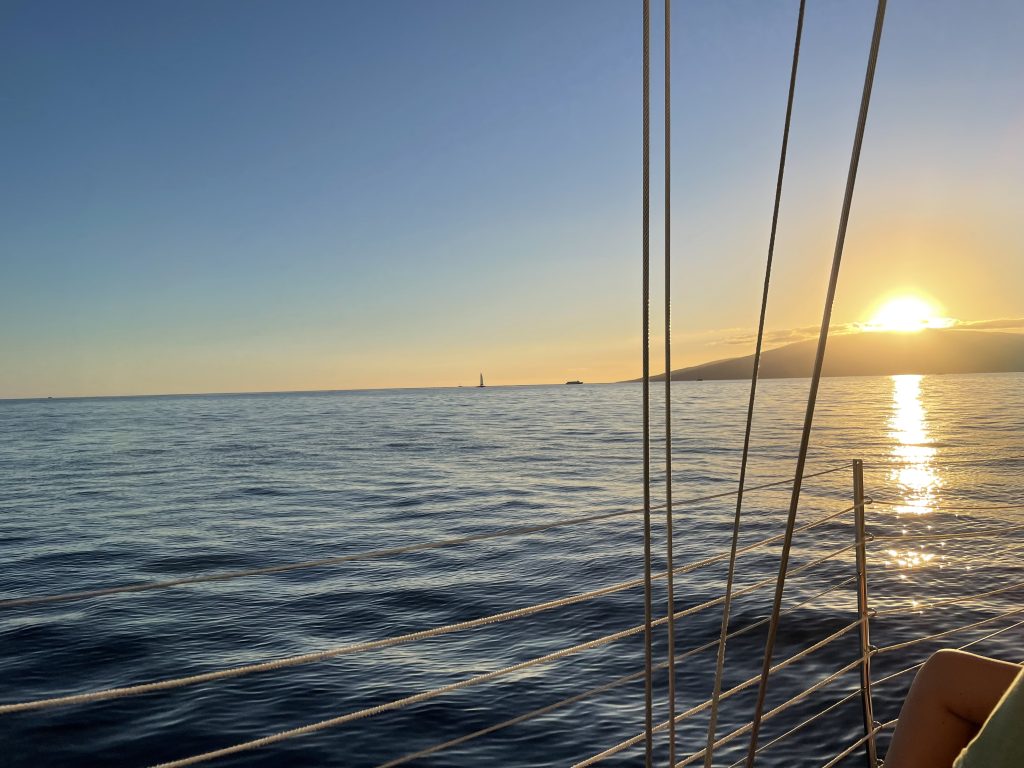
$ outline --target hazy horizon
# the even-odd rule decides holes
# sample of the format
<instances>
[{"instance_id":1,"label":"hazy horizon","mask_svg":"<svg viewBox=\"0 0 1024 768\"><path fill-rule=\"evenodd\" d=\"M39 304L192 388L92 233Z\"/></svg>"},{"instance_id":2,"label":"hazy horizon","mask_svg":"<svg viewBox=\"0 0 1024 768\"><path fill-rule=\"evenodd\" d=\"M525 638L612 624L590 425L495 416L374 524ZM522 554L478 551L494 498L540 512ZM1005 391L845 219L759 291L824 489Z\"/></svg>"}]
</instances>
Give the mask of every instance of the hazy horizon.
<instances>
[{"instance_id":1,"label":"hazy horizon","mask_svg":"<svg viewBox=\"0 0 1024 768\"><path fill-rule=\"evenodd\" d=\"M9 6L0 29L0 97L6 106L0 160L6 180L0 198L0 398L209 392L308 391L472 384L481 369L493 384L623 380L639 375L641 6L610 0L336 3L152 4L110 0L86 5L45 1ZM1024 49L1024 6L1010 1L990 3L984 15L947 0L895 4L887 18L834 318L840 328L867 322L893 295L920 295L957 322L1023 328L1024 239L1017 220L1024 203ZM729 4L678 4L674 9L673 368L752 352L798 4ZM768 322L770 345L806 338L817 331L874 11L869 5L810 5L807 11ZM661 259L660 156L654 153L652 256ZM661 148L660 112L654 110L652 145Z\"/></svg>"}]
</instances>

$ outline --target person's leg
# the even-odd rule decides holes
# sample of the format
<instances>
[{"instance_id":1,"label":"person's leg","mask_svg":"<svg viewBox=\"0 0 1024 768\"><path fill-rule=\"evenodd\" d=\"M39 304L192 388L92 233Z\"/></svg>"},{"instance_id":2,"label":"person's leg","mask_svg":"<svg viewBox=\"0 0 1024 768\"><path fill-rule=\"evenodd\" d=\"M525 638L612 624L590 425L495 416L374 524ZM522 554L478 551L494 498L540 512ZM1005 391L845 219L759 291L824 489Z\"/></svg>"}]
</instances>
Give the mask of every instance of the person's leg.
<instances>
[{"instance_id":1,"label":"person's leg","mask_svg":"<svg viewBox=\"0 0 1024 768\"><path fill-rule=\"evenodd\" d=\"M949 768L960 752L976 734L999 700L1021 670L1018 665L979 656L961 651L943 650L934 654L917 674L901 710L898 725L885 759L885 768Z\"/></svg>"}]
</instances>

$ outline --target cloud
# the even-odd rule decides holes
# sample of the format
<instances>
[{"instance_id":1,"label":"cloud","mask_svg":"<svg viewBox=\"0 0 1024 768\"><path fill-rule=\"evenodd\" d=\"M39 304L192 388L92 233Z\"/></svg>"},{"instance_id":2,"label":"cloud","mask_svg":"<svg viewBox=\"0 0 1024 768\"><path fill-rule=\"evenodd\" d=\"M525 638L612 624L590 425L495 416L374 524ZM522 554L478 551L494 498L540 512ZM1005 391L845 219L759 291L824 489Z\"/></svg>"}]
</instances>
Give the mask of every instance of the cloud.
<instances>
[{"instance_id":1,"label":"cloud","mask_svg":"<svg viewBox=\"0 0 1024 768\"><path fill-rule=\"evenodd\" d=\"M814 325L785 329L766 330L764 334L764 344L767 349L783 345L817 338L821 327ZM949 328L967 330L989 330L1024 331L1024 318L1005 318L986 320L962 320L952 319ZM756 330L732 328L701 334L714 337L707 341L708 345L754 346L756 339ZM830 335L839 335L863 332L873 330L867 323L852 322L830 325Z\"/></svg>"},{"instance_id":2,"label":"cloud","mask_svg":"<svg viewBox=\"0 0 1024 768\"><path fill-rule=\"evenodd\" d=\"M764 334L764 344L770 347L818 338L820 327L816 325L787 329L766 330ZM756 331L748 331L734 332L721 339L721 343L733 345L753 345L756 341ZM830 334L835 335L856 332L862 329L860 325L855 323L830 325Z\"/></svg>"},{"instance_id":3,"label":"cloud","mask_svg":"<svg viewBox=\"0 0 1024 768\"><path fill-rule=\"evenodd\" d=\"M1024 330L1024 318L1006 318L1000 319L969 321L956 320L953 327L959 329L988 330L1013 330L1015 329Z\"/></svg>"}]
</instances>

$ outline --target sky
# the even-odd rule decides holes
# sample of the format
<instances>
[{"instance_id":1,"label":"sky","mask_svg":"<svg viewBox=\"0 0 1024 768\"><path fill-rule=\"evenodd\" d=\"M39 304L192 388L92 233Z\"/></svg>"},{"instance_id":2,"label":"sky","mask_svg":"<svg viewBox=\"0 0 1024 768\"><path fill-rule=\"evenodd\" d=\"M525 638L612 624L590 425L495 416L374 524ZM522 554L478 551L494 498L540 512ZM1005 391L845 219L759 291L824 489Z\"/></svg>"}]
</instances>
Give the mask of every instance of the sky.
<instances>
[{"instance_id":1,"label":"sky","mask_svg":"<svg viewBox=\"0 0 1024 768\"><path fill-rule=\"evenodd\" d=\"M637 0L151 0L72 2L3 0L0 17L0 397L60 396L470 385L482 371L490 384L622 380L640 371L641 3ZM964 323L1018 330L1024 323L1024 141L1024 5L1017 1L898 0L889 5L834 319L841 326L866 321L887 297L911 293ZM678 366L753 352L798 1L677 1L673 14L673 358ZM767 323L774 343L805 336L820 320L874 14L873 1L809 0ZM654 68L653 295L661 296L661 80ZM655 2L654 63L661 62L659 4Z\"/></svg>"}]
</instances>

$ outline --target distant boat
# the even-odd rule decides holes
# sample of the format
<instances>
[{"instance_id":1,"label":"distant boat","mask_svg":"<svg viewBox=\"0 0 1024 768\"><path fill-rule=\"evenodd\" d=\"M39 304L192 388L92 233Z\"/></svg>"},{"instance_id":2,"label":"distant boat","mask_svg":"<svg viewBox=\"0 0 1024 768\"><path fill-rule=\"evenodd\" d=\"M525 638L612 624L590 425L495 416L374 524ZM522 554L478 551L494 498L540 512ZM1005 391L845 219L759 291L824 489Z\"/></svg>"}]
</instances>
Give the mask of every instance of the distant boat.
<instances>
[{"instance_id":1,"label":"distant boat","mask_svg":"<svg viewBox=\"0 0 1024 768\"><path fill-rule=\"evenodd\" d=\"M480 373L479 383L478 388L482 388L485 387L484 379L482 373Z\"/></svg>"},{"instance_id":2,"label":"distant boat","mask_svg":"<svg viewBox=\"0 0 1024 768\"><path fill-rule=\"evenodd\" d=\"M583 382L579 380L571 380L573 381L568 381L564 383L567 385L581 385Z\"/></svg>"}]
</instances>

